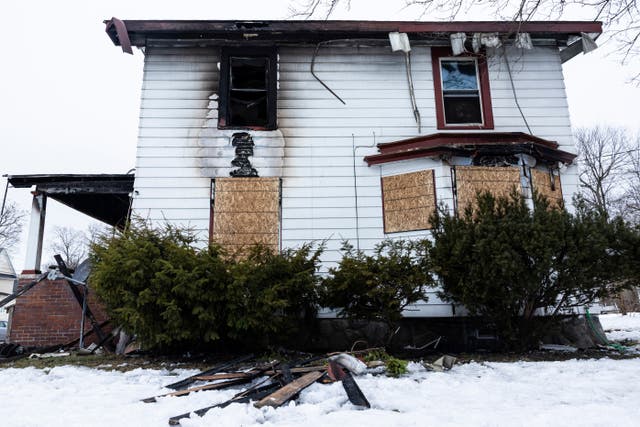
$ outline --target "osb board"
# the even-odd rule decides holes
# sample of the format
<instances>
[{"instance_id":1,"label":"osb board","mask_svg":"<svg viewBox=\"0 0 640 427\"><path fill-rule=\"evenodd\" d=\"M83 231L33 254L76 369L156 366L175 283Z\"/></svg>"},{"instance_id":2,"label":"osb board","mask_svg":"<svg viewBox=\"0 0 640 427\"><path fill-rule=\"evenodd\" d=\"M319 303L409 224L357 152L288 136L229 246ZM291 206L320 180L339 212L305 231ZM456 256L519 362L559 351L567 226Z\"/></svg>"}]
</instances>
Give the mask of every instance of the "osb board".
<instances>
[{"instance_id":1,"label":"osb board","mask_svg":"<svg viewBox=\"0 0 640 427\"><path fill-rule=\"evenodd\" d=\"M279 245L280 211L280 189L279 178L219 178L215 180L215 186L213 206L213 217L211 235L212 241L219 243L232 251L254 244L264 244L278 251Z\"/></svg>"},{"instance_id":2,"label":"osb board","mask_svg":"<svg viewBox=\"0 0 640 427\"><path fill-rule=\"evenodd\" d=\"M536 169L531 169L532 183L534 191L541 195L545 196L548 200L550 204L550 207L560 207L563 203L563 196L561 186L560 177L554 174L554 185L553 190L551 184L551 177L549 172Z\"/></svg>"},{"instance_id":3,"label":"osb board","mask_svg":"<svg viewBox=\"0 0 640 427\"><path fill-rule=\"evenodd\" d=\"M470 166L457 166L455 169L457 197L457 204L458 214L462 215L468 206L474 204L478 192L489 192L497 197L508 197L514 188L521 193L520 170L518 167L492 167Z\"/></svg>"},{"instance_id":4,"label":"osb board","mask_svg":"<svg viewBox=\"0 0 640 427\"><path fill-rule=\"evenodd\" d=\"M216 188L216 204L220 207L216 212L228 212L232 213L245 212L277 212L279 209L279 199L273 197L274 191L248 191L244 192L236 191L229 191L219 192Z\"/></svg>"},{"instance_id":5,"label":"osb board","mask_svg":"<svg viewBox=\"0 0 640 427\"><path fill-rule=\"evenodd\" d=\"M436 208L435 185L433 169L416 172L385 177L382 178L383 211L384 219L384 229L385 233L430 229L429 218Z\"/></svg>"},{"instance_id":6,"label":"osb board","mask_svg":"<svg viewBox=\"0 0 640 427\"><path fill-rule=\"evenodd\" d=\"M253 177L251 178L218 178L215 180L216 192L241 192L254 191L261 192L265 191L270 192L279 192L279 178L275 177L261 178Z\"/></svg>"}]
</instances>

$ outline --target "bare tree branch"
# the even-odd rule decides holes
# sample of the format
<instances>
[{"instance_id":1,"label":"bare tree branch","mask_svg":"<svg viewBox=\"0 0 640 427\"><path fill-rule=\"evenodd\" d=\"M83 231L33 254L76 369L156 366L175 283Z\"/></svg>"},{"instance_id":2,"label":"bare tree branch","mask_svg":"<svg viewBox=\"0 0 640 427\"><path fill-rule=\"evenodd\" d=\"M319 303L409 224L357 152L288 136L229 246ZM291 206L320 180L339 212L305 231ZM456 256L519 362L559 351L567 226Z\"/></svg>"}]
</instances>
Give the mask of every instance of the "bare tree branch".
<instances>
[{"instance_id":1,"label":"bare tree branch","mask_svg":"<svg viewBox=\"0 0 640 427\"><path fill-rule=\"evenodd\" d=\"M87 257L89 238L85 232L69 227L64 227L56 226L53 230L53 236L50 246L51 254L60 254L67 265L70 269L74 269Z\"/></svg>"},{"instance_id":2,"label":"bare tree branch","mask_svg":"<svg viewBox=\"0 0 640 427\"><path fill-rule=\"evenodd\" d=\"M432 20L444 20L463 19L467 15L479 13L492 18L520 22L535 20L555 20L575 18L575 13L579 12L590 19L603 21L605 33L598 44L610 44L616 57L634 71L632 80L640 83L640 14L637 0L403 0L406 8L416 8L417 20L427 16ZM308 20L317 17L328 19L340 4L348 6L350 0L305 0L300 4L289 6L293 17L303 17Z\"/></svg>"},{"instance_id":3,"label":"bare tree branch","mask_svg":"<svg viewBox=\"0 0 640 427\"><path fill-rule=\"evenodd\" d=\"M0 248L12 249L20 240L20 235L22 231L25 212L20 211L14 203L7 203L4 208L4 210L0 215Z\"/></svg>"},{"instance_id":4,"label":"bare tree branch","mask_svg":"<svg viewBox=\"0 0 640 427\"><path fill-rule=\"evenodd\" d=\"M604 213L616 214L615 209L623 195L623 187L622 182L630 161L629 156L630 141L625 130L620 128L601 127L593 128L580 128L575 131L575 138L579 153L580 171L579 179L581 184L583 197L588 204Z\"/></svg>"}]
</instances>

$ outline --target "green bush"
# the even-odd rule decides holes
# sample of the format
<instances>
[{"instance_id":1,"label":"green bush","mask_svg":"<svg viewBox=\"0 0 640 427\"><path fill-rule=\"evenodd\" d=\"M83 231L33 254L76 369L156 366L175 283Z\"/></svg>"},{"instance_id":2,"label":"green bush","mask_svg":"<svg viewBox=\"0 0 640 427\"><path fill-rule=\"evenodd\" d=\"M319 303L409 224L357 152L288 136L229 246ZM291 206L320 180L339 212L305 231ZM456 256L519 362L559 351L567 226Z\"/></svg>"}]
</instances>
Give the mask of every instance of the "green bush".
<instances>
[{"instance_id":1,"label":"green bush","mask_svg":"<svg viewBox=\"0 0 640 427\"><path fill-rule=\"evenodd\" d=\"M104 303L113 321L138 336L147 347L162 348L212 342L222 339L244 341L260 336L263 344L294 331L304 314L313 315L317 302L315 288L317 281L316 273L321 249L315 251L309 246L276 254L263 247L254 247L234 257L215 244L203 249L194 249L195 237L189 230L169 225L155 229L144 223L137 223L122 233L112 236L102 236L93 243L91 257L93 265L91 286Z\"/></svg>"},{"instance_id":2,"label":"green bush","mask_svg":"<svg viewBox=\"0 0 640 427\"><path fill-rule=\"evenodd\" d=\"M463 304L472 314L481 316L495 325L504 344L509 347L525 348L536 344L538 339L548 325L558 320L558 316L571 313L572 309L592 302L596 299L615 293L620 289L638 282L637 262L633 257L633 248L638 242L638 232L620 220L609 221L605 216L578 206L578 212L574 216L563 209L550 209L546 199L534 197L534 210L529 209L524 199L514 192L510 198L495 198L488 193L478 195L476 208L473 212L469 209L461 216L439 212L432 217L434 243L431 253L434 270L441 280L443 299ZM544 313L545 317L535 316Z\"/></svg>"},{"instance_id":3,"label":"green bush","mask_svg":"<svg viewBox=\"0 0 640 427\"><path fill-rule=\"evenodd\" d=\"M226 290L226 298L225 311L229 337L237 339L256 337L275 337L279 335L284 338L295 332L303 319L315 318L317 312L318 296L317 292L318 282L317 270L322 249L313 250L312 245L304 245L298 249L288 249L278 254L263 246L253 246L228 265L231 280Z\"/></svg>"},{"instance_id":4,"label":"green bush","mask_svg":"<svg viewBox=\"0 0 640 427\"><path fill-rule=\"evenodd\" d=\"M402 310L408 305L427 298L426 289L433 284L429 254L430 244L428 240L413 241L403 240L386 240L375 247L372 256L356 250L346 242L343 246L343 257L338 266L329 270L329 274L322 282L321 301L324 306L339 309L339 316L360 319L382 321L391 326L400 321Z\"/></svg>"}]
</instances>

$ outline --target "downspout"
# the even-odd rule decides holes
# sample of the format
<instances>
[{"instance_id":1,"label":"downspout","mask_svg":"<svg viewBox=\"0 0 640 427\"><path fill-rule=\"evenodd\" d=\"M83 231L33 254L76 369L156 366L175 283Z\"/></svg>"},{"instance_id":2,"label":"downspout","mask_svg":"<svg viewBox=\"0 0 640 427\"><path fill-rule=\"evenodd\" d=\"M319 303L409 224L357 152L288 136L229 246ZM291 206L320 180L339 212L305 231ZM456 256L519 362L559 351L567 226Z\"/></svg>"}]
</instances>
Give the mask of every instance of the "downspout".
<instances>
[{"instance_id":1,"label":"downspout","mask_svg":"<svg viewBox=\"0 0 640 427\"><path fill-rule=\"evenodd\" d=\"M421 133L421 119L416 100L415 96L415 92L412 78L411 65L410 52L405 52L405 58L406 72L409 89L410 96L414 117L416 121L418 129L418 133Z\"/></svg>"},{"instance_id":2,"label":"downspout","mask_svg":"<svg viewBox=\"0 0 640 427\"><path fill-rule=\"evenodd\" d=\"M418 127L418 133L421 133L421 119L416 100L412 76L410 53L411 47L406 33L392 32L388 34L393 53L400 50L404 53L406 75L408 84L411 103L414 117Z\"/></svg>"}]
</instances>

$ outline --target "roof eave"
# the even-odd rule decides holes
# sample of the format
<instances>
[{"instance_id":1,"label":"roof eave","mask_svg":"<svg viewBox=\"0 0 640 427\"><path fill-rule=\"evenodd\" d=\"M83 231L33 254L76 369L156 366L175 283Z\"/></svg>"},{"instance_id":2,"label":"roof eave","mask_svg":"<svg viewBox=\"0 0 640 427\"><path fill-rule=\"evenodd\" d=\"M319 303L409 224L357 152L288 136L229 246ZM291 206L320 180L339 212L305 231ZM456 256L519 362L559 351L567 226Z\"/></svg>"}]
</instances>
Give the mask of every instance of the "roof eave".
<instances>
[{"instance_id":1,"label":"roof eave","mask_svg":"<svg viewBox=\"0 0 640 427\"><path fill-rule=\"evenodd\" d=\"M226 39L255 42L261 40L269 40L275 42L317 42L325 40L348 38L373 38L386 39L389 32L406 32L413 39L430 39L436 34L460 32L496 32L508 34L514 34L518 32L528 32L535 38L550 38L558 40L566 40L567 36L583 33L602 33L602 26L600 22L584 21L558 21L552 22L532 21L528 22L494 21L426 22L402 21L251 21L232 20L218 21L194 20L127 20L123 21L113 18L105 21L107 34L115 45L121 45L117 32L117 23L123 23L132 45L140 47L145 46L147 39L174 39L187 40Z\"/></svg>"}]
</instances>

